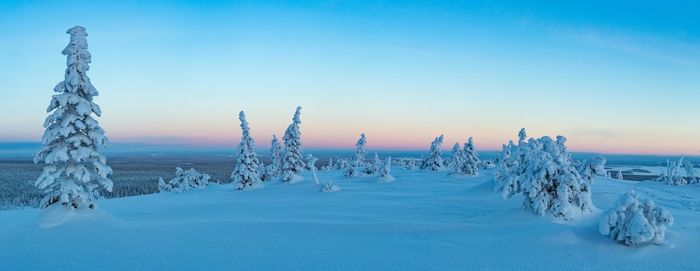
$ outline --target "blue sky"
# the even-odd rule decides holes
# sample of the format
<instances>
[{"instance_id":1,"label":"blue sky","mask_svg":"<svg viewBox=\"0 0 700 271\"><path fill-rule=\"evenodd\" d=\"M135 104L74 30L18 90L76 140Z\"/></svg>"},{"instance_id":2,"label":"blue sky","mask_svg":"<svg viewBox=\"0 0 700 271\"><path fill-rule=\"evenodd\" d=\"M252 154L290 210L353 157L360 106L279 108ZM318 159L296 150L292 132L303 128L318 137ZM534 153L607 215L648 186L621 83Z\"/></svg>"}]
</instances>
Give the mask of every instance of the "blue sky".
<instances>
[{"instance_id":1,"label":"blue sky","mask_svg":"<svg viewBox=\"0 0 700 271\"><path fill-rule=\"evenodd\" d=\"M53 86L62 79L66 58L59 53L69 40L65 30L74 25L86 26L93 62L89 75L101 94L96 100L105 113L100 120L113 142L225 146L235 146L240 137L236 113L245 110L259 146L267 146L272 133L282 134L297 104L304 106L302 131L307 147L350 147L361 132L367 133L370 148L425 148L436 135L445 134L447 142L463 141L471 135L482 149L496 149L525 126L532 136L566 134L572 150L615 153L696 154L700 151L699 106L700 94L700 3L689 1L579 1L289 1L1 1L0 6L0 80L4 97L0 102L0 141L38 141Z\"/></svg>"}]
</instances>

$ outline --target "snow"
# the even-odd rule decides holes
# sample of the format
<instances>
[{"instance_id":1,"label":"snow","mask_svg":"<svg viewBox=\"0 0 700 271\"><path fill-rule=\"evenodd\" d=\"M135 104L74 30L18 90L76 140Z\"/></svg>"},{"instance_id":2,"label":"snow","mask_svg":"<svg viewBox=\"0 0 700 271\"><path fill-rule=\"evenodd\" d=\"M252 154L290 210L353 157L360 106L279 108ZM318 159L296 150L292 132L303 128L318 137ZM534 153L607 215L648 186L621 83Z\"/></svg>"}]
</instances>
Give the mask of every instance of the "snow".
<instances>
[{"instance_id":1,"label":"snow","mask_svg":"<svg viewBox=\"0 0 700 271\"><path fill-rule=\"evenodd\" d=\"M563 222L548 216L542 217L522 208L522 195L506 200L493 193L492 170L483 170L479 176L450 176L448 172L435 172L424 170L405 170L395 165L391 170L396 182L379 184L375 176L346 179L339 170L318 173L320 180L338 185L343 190L333 193L322 193L308 182L290 185L275 181L258 190L235 191L233 184L211 184L207 190L194 190L183 193L165 193L116 199L98 200L98 209L69 216L50 214L38 209L0 211L0 270L352 270L695 270L699 261L693 255L700 253L700 185L672 186L650 181L644 182L619 181L596 177L592 185L592 199L598 209L573 221ZM612 208L619 197L633 189L644 198L652 198L657 206L667 209L675 217L674 225L666 231L665 244L634 247L619 244L598 233L598 221L604 211ZM301 177L311 179L307 170Z\"/></svg>"}]
</instances>

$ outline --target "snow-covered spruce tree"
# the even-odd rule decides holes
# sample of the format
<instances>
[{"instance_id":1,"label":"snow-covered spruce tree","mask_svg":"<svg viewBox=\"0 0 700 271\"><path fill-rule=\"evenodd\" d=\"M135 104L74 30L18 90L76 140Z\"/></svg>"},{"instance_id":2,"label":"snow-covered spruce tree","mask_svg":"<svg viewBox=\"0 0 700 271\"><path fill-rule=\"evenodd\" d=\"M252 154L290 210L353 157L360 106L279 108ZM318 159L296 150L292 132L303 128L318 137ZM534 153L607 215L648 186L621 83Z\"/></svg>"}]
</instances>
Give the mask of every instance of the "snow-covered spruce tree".
<instances>
[{"instance_id":1,"label":"snow-covered spruce tree","mask_svg":"<svg viewBox=\"0 0 700 271\"><path fill-rule=\"evenodd\" d=\"M462 151L461 147L459 143L455 143L452 148L451 151L451 156L447 162L446 163L448 167L455 169L461 164L463 158L462 155Z\"/></svg>"},{"instance_id":2,"label":"snow-covered spruce tree","mask_svg":"<svg viewBox=\"0 0 700 271\"><path fill-rule=\"evenodd\" d=\"M521 165L523 174L519 175L521 179L521 188L525 197L524 206L537 214L543 215L548 214L564 220L569 220L583 213L592 212L593 204L591 200L591 188L589 183L581 178L578 172L569 160L569 154L561 147L563 143L558 136L557 142L546 136L536 140L531 140L524 160Z\"/></svg>"},{"instance_id":3,"label":"snow-covered spruce tree","mask_svg":"<svg viewBox=\"0 0 700 271\"><path fill-rule=\"evenodd\" d=\"M158 183L160 193L161 192L167 192L171 191L178 192L182 192L194 189L205 188L209 185L210 175L206 174L202 174L192 168L186 171L179 167L177 167L176 170L175 177L170 180L166 183L161 177Z\"/></svg>"},{"instance_id":4,"label":"snow-covered spruce tree","mask_svg":"<svg viewBox=\"0 0 700 271\"><path fill-rule=\"evenodd\" d=\"M284 182L289 182L295 179L303 171L306 166L304 162L301 147L301 135L299 126L301 123L300 116L301 106L297 106L292 122L285 132L284 138L285 151L284 149L283 162L281 176L281 180Z\"/></svg>"},{"instance_id":5,"label":"snow-covered spruce tree","mask_svg":"<svg viewBox=\"0 0 700 271\"><path fill-rule=\"evenodd\" d=\"M593 178L596 176L604 176L608 173L605 168L606 159L602 157L596 156L580 163L577 167L577 169L582 178L590 183L592 183Z\"/></svg>"},{"instance_id":6,"label":"snow-covered spruce tree","mask_svg":"<svg viewBox=\"0 0 700 271\"><path fill-rule=\"evenodd\" d=\"M239 118L241 122L240 126L242 131L242 137L239 146L239 152L236 165L231 175L231 179L236 185L236 190L243 190L250 187L253 187L261 181L260 176L260 172L262 168L255 151L255 144L250 132L249 125L242 110L239 114Z\"/></svg>"},{"instance_id":7,"label":"snow-covered spruce tree","mask_svg":"<svg viewBox=\"0 0 700 271\"><path fill-rule=\"evenodd\" d=\"M665 238L665 233L666 227L673 224L673 217L668 211L663 208L655 206L654 202L650 198L642 202L634 190L621 197L611 209L604 213L599 222L599 230L601 234L610 236L611 239L629 246L648 244L661 244Z\"/></svg>"},{"instance_id":8,"label":"snow-covered spruce tree","mask_svg":"<svg viewBox=\"0 0 700 271\"><path fill-rule=\"evenodd\" d=\"M270 180L278 177L282 167L282 158L283 150L275 134L273 134L271 141L270 158L271 162L268 166L264 167L264 171L261 177L261 180L264 181Z\"/></svg>"},{"instance_id":9,"label":"snow-covered spruce tree","mask_svg":"<svg viewBox=\"0 0 700 271\"><path fill-rule=\"evenodd\" d=\"M519 138L518 145L526 143L527 135L525 128L521 128L521 129L518 134L518 140Z\"/></svg>"},{"instance_id":10,"label":"snow-covered spruce tree","mask_svg":"<svg viewBox=\"0 0 700 271\"><path fill-rule=\"evenodd\" d=\"M680 174L680 169L684 159L683 157L678 161L671 161L667 159L667 166L665 171L662 171L662 173L657 180L658 181L671 185L684 185L688 184L687 180Z\"/></svg>"},{"instance_id":11,"label":"snow-covered spruce tree","mask_svg":"<svg viewBox=\"0 0 700 271\"><path fill-rule=\"evenodd\" d=\"M313 181L313 185L316 186L320 185L320 183L317 174L317 169L315 163L316 163L318 159L313 156L312 154L308 154L307 157L306 163L312 175Z\"/></svg>"},{"instance_id":12,"label":"snow-covered spruce tree","mask_svg":"<svg viewBox=\"0 0 700 271\"><path fill-rule=\"evenodd\" d=\"M695 175L694 168L694 167L691 161L686 159L684 162L684 170L685 168L687 182L690 184L694 184L698 183L698 180Z\"/></svg>"},{"instance_id":13,"label":"snow-covered spruce tree","mask_svg":"<svg viewBox=\"0 0 700 271\"><path fill-rule=\"evenodd\" d=\"M510 197L521 192L525 198L523 206L537 214L543 215L548 214L564 220L570 220L582 213L592 212L592 207L590 183L584 180L573 165L564 143L566 138L560 137L555 141L546 136L539 139L531 139L526 143L523 139L517 147L511 144L504 146L504 154L498 169L494 175L497 189L503 197Z\"/></svg>"},{"instance_id":14,"label":"snow-covered spruce tree","mask_svg":"<svg viewBox=\"0 0 700 271\"><path fill-rule=\"evenodd\" d=\"M462 153L463 157L461 165L462 168L461 173L467 175L473 176L478 175L481 162L475 149L472 136L471 138L470 136L464 146Z\"/></svg>"},{"instance_id":15,"label":"snow-covered spruce tree","mask_svg":"<svg viewBox=\"0 0 700 271\"><path fill-rule=\"evenodd\" d=\"M87 34L84 27L74 26L67 31L70 36L70 42L61 53L67 57L67 64L64 80L57 84L53 91L59 94L54 95L47 109L49 113L53 111L46 119L44 123L45 131L42 138L43 147L34 157L34 163L42 163L46 164L40 177L33 183L46 194L40 202L40 208L45 208L58 203L68 208L78 209L84 207L95 208L95 200L100 196L99 188L112 192L113 183L108 177L112 172L111 168L106 165L106 157L98 151L108 144L108 140L98 122L92 115L101 116L101 111L98 105L93 102L93 98L98 95L98 91L92 85L87 73L91 59L86 38Z\"/></svg>"},{"instance_id":16,"label":"snow-covered spruce tree","mask_svg":"<svg viewBox=\"0 0 700 271\"><path fill-rule=\"evenodd\" d=\"M375 153L373 158L372 162L366 162L365 166L365 170L364 172L369 175L374 174L378 171L382 164L377 153Z\"/></svg>"},{"instance_id":17,"label":"snow-covered spruce tree","mask_svg":"<svg viewBox=\"0 0 700 271\"><path fill-rule=\"evenodd\" d=\"M452 173L460 175L464 174L463 169L464 159L464 155L463 150L459 143L455 143L453 146L451 153L452 153L452 156L450 160L450 166L452 169Z\"/></svg>"},{"instance_id":18,"label":"snow-covered spruce tree","mask_svg":"<svg viewBox=\"0 0 700 271\"><path fill-rule=\"evenodd\" d=\"M421 165L421 169L427 169L433 171L437 171L443 167L444 163L442 156L441 146L445 137L442 135L436 137L432 143L428 157L423 160Z\"/></svg>"},{"instance_id":19,"label":"snow-covered spruce tree","mask_svg":"<svg viewBox=\"0 0 700 271\"><path fill-rule=\"evenodd\" d=\"M519 178L517 178L518 170L520 163L520 158L518 150L518 146L514 145L512 141L503 145L501 155L498 164L494 170L493 174L495 189L505 199L521 192L520 187Z\"/></svg>"},{"instance_id":20,"label":"snow-covered spruce tree","mask_svg":"<svg viewBox=\"0 0 700 271\"><path fill-rule=\"evenodd\" d=\"M364 133L361 133L360 137L356 143L356 151L354 159L360 167L361 167L365 166L366 160L366 152L365 148L366 142L366 137Z\"/></svg>"},{"instance_id":21,"label":"snow-covered spruce tree","mask_svg":"<svg viewBox=\"0 0 700 271\"><path fill-rule=\"evenodd\" d=\"M379 180L382 182L391 182L395 180L395 179L391 174L391 157L387 157L384 163L379 172Z\"/></svg>"}]
</instances>

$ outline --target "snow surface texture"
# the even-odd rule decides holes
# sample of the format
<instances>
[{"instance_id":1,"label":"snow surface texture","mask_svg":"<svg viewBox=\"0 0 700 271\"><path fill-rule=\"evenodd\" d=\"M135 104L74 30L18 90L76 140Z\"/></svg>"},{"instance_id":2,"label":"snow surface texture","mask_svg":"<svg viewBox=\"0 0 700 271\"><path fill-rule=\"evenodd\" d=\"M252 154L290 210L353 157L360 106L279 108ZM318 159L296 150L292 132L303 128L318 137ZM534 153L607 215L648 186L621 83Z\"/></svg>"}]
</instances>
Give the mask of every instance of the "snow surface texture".
<instances>
[{"instance_id":1,"label":"snow surface texture","mask_svg":"<svg viewBox=\"0 0 700 271\"><path fill-rule=\"evenodd\" d=\"M239 114L239 118L241 122L240 126L242 131L242 137L239 146L239 152L236 165L232 173L231 178L236 185L236 190L242 190L257 186L261 181L260 177L261 173L262 165L258 160L255 151L255 144L250 132L249 125L242 110Z\"/></svg>"},{"instance_id":2,"label":"snow surface texture","mask_svg":"<svg viewBox=\"0 0 700 271\"><path fill-rule=\"evenodd\" d=\"M99 152L99 148L106 146L108 141L103 129L99 126L98 122L92 115L101 116L101 111L99 106L92 101L98 94L87 75L91 61L91 56L88 51L87 34L84 27L76 26L67 31L70 36L70 42L62 52L67 58L64 80L56 85L54 92L60 93L53 96L47 110L50 114L44 122L45 131L42 138L43 148L34 156L34 163L42 162L46 164L41 175L35 182L35 186L44 191L45 196L39 205L43 208L56 203L75 209L86 207L95 208L93 203L99 196L99 188L112 192L113 183L108 177L112 172L111 168L106 165L106 157Z\"/></svg>"},{"instance_id":3,"label":"snow surface texture","mask_svg":"<svg viewBox=\"0 0 700 271\"><path fill-rule=\"evenodd\" d=\"M303 171L306 166L303 157L301 146L301 135L299 126L301 123L300 116L302 107L298 106L292 119L292 122L287 129L283 138L285 147L283 156L283 160L281 176L281 180L284 182L293 182L300 179L298 175Z\"/></svg>"},{"instance_id":4,"label":"snow surface texture","mask_svg":"<svg viewBox=\"0 0 700 271\"><path fill-rule=\"evenodd\" d=\"M164 193L98 201L99 209L71 212L74 216L59 215L54 219L39 209L0 211L0 270L368 270L696 270L700 251L700 189L696 186L671 186L656 182L631 182L595 177L592 197L597 206L604 210L612 208L620 196L633 189L645 198L653 198L656 206L666 208L675 218L672 230L666 232L665 245L630 247L619 245L599 233L598 222L602 212L591 213L567 222L541 217L521 209L522 195L504 201L492 193L491 170L483 170L479 176L455 179L442 172L406 170L394 165L390 171L397 180L389 184L377 183L376 175L346 179L341 171L319 172L319 179L341 186L343 191L324 194L310 184L310 172L301 173L308 182L291 185L274 182L267 183L264 189L236 193L234 184L211 184L207 189L178 193Z\"/></svg>"},{"instance_id":5,"label":"snow surface texture","mask_svg":"<svg viewBox=\"0 0 700 271\"><path fill-rule=\"evenodd\" d=\"M550 214L560 219L567 220L573 219L585 213L592 212L594 207L591 198L591 190L590 183L582 178L574 166L570 155L565 146L566 138L558 135L556 141L547 136L537 139L531 139L526 143L524 138L526 130L522 129L519 135L519 144L515 146L510 144L504 147L501 164L494 175L495 187L504 197L511 197L517 194L525 195L524 207L540 215Z\"/></svg>"},{"instance_id":6,"label":"snow surface texture","mask_svg":"<svg viewBox=\"0 0 700 271\"><path fill-rule=\"evenodd\" d=\"M158 186L160 192L181 192L188 191L194 189L205 188L208 186L210 178L209 174L202 174L192 168L188 170L184 170L178 166L176 169L175 177L166 182L161 178L159 179Z\"/></svg>"},{"instance_id":7,"label":"snow surface texture","mask_svg":"<svg viewBox=\"0 0 700 271\"><path fill-rule=\"evenodd\" d=\"M656 206L650 198L642 202L635 191L631 191L620 198L614 206L602 216L599 225L599 232L604 235L609 235L611 239L629 246L645 244L651 243L656 244L662 244L664 240L665 236L666 227L673 224L673 217L666 209Z\"/></svg>"}]
</instances>

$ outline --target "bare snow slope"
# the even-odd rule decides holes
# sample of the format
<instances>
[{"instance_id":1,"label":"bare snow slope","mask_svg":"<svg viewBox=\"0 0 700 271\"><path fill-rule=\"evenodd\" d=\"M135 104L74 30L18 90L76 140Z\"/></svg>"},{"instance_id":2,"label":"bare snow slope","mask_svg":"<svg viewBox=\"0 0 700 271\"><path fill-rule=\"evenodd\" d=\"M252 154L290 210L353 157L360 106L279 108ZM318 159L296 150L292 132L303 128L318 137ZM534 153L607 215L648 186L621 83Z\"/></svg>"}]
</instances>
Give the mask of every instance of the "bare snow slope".
<instances>
[{"instance_id":1,"label":"bare snow slope","mask_svg":"<svg viewBox=\"0 0 700 271\"><path fill-rule=\"evenodd\" d=\"M557 222L548 217L540 217L520 208L522 197L503 201L493 190L487 170L479 177L449 177L443 172L408 171L394 168L395 183L378 183L376 176L345 179L340 171L319 172L320 182L332 181L343 189L335 193L321 193L311 186L309 175L304 182L291 185L268 181L262 189L237 192L232 185L214 185L205 190L151 195L99 201L100 210L66 216L62 211L18 210L0 212L0 270L476 270L693 270L699 267L700 239L700 185L676 187L650 182L625 182L598 178L593 185L593 201L601 211L568 223ZM597 220L600 213L611 206L618 197L633 188L671 211L677 221L667 234L667 243L661 246L629 247L617 244L597 232Z\"/></svg>"}]
</instances>

